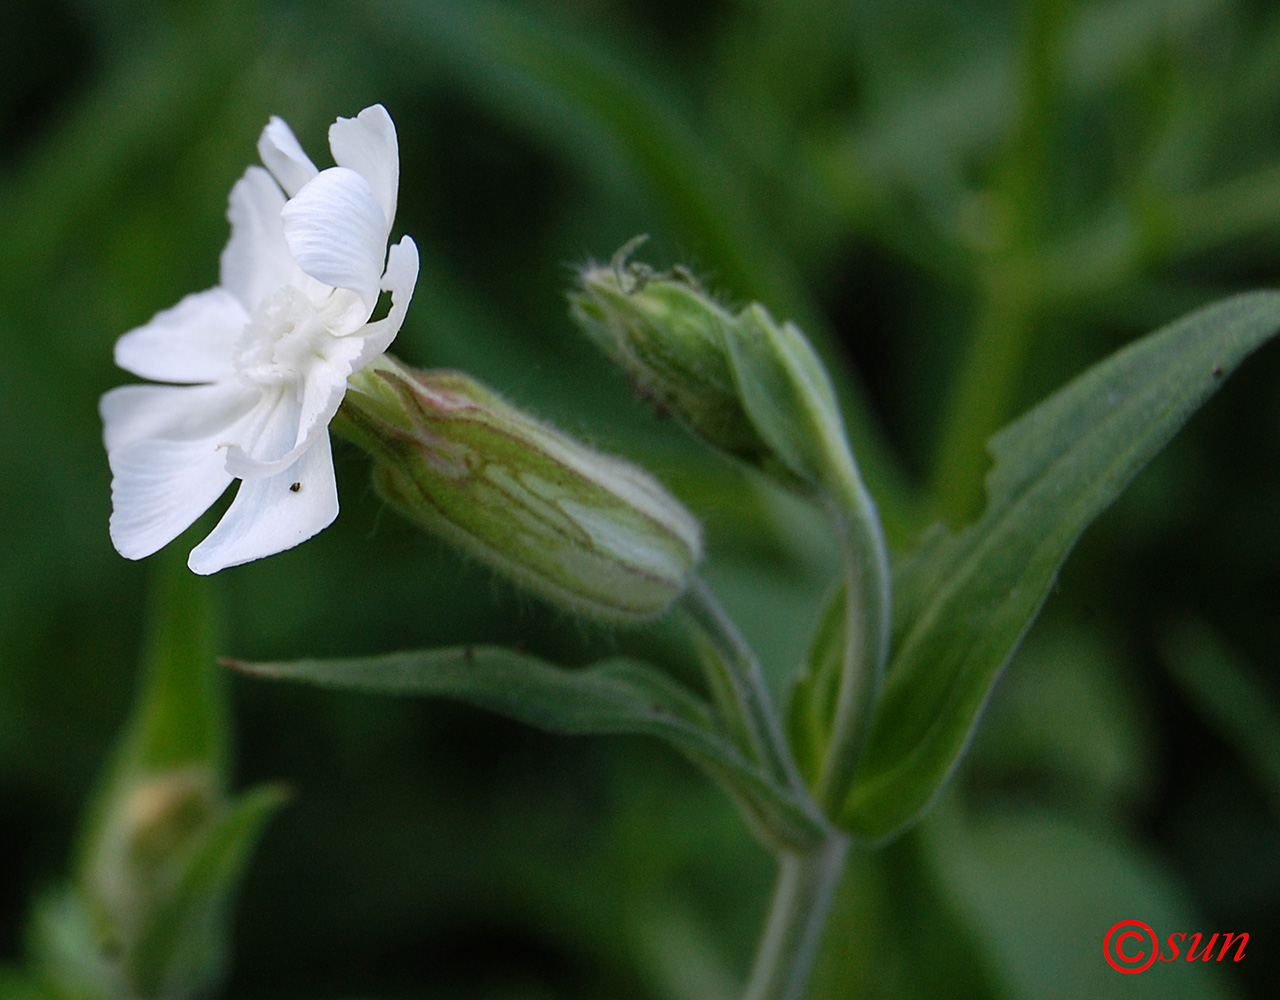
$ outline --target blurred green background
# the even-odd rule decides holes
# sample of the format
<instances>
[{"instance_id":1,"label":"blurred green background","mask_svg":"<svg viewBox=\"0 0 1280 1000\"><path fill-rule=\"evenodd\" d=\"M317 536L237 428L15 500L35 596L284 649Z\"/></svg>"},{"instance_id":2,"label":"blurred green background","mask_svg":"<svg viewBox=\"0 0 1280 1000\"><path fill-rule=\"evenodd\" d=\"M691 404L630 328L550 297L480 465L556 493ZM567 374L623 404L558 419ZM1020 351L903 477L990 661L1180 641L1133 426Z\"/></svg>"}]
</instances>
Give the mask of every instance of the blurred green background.
<instances>
[{"instance_id":1,"label":"blurred green background","mask_svg":"<svg viewBox=\"0 0 1280 1000\"><path fill-rule=\"evenodd\" d=\"M149 567L120 559L108 541L109 478L96 409L99 394L129 378L111 365L114 338L216 278L227 196L270 113L283 116L322 166L326 125L382 101L399 127L402 177L397 227L423 249L423 271L396 353L413 364L464 368L543 417L650 466L707 522L710 578L784 688L835 568L814 513L691 443L651 414L571 327L563 301L573 266L648 231L645 261L688 264L734 301L757 299L803 326L838 373L860 460L897 546L936 515L957 524L980 508L985 438L1012 415L1126 341L1222 294L1275 283L1280 264L1280 9L1247 0L582 0L252 4L6 0L0 38L0 968L21 961L25 914L39 890L65 875L77 817L133 695ZM1280 581L1280 354L1274 346L1251 360L1077 547L1045 612L998 687L967 762L928 821L887 850L853 858L819 962L813 997L1273 997L1280 981L1280 687L1274 674ZM296 799L269 828L241 893L228 997L731 998L746 972L774 872L725 799L665 747L636 739L559 740L456 705L378 699L233 679L239 781L286 780ZM617 632L572 622L402 524L371 492L365 458L344 446L336 451L343 516L303 548L214 577L226 653L249 659L364 653L448 643L505 642L572 664L621 649L681 662L688 657L670 623ZM1168 932L1249 932L1247 957L1237 964L1171 963L1125 978L1104 964L1102 936L1125 918Z\"/></svg>"}]
</instances>

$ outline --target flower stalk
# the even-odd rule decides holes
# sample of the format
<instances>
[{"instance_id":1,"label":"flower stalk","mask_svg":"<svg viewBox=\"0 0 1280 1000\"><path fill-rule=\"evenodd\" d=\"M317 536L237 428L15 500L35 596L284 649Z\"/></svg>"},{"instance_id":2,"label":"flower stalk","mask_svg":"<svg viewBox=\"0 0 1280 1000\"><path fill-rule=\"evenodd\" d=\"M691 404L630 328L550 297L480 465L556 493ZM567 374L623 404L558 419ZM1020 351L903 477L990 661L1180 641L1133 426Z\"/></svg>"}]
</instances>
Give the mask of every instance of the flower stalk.
<instances>
[{"instance_id":1,"label":"flower stalk","mask_svg":"<svg viewBox=\"0 0 1280 1000\"><path fill-rule=\"evenodd\" d=\"M838 815L852 785L877 704L888 653L891 606L887 547L876 507L858 472L827 372L801 331L791 323L779 323L758 303L732 312L711 297L684 271L661 274L627 259L636 241L620 249L609 267L589 266L579 272L579 287L570 295L572 318L661 410L673 410L690 430L720 450L753 464L788 488L798 488L826 509L839 545L843 570L844 612L839 634L838 676L817 687L834 692L827 701L797 713L816 722L804 742L815 749L812 798L780 725L757 662L731 622L700 583L692 585L683 602L695 627L718 655L704 656L711 691L727 727L770 773L811 805L829 833L810 853L779 846L780 875L767 926L746 993L747 1000L795 1000L802 994L849 842L825 817Z\"/></svg>"},{"instance_id":2,"label":"flower stalk","mask_svg":"<svg viewBox=\"0 0 1280 1000\"><path fill-rule=\"evenodd\" d=\"M803 996L824 931L835 889L843 872L849 844L848 837L834 832L818 850L806 855L785 854L780 859L780 869L765 929L744 994L744 1000L798 1000Z\"/></svg>"},{"instance_id":3,"label":"flower stalk","mask_svg":"<svg viewBox=\"0 0 1280 1000\"><path fill-rule=\"evenodd\" d=\"M781 844L775 851L779 861L779 874L764 932L743 1000L797 1000L803 995L829 911L832 896L844 867L849 840L829 822L806 788L786 739L757 657L707 586L695 577L681 603L691 622L713 647L726 675L726 683L709 683L720 712L732 721L730 728L748 734L758 760L810 810L826 836L812 850L801 852Z\"/></svg>"},{"instance_id":4,"label":"flower stalk","mask_svg":"<svg viewBox=\"0 0 1280 1000\"><path fill-rule=\"evenodd\" d=\"M774 779L808 802L809 796L789 749L759 662L732 620L703 581L695 577L680 604L691 622L710 645L715 664L707 667L709 675L713 670L721 676L708 676L708 685L728 728L739 735L744 752L764 766ZM825 825L820 813L815 809L815 817Z\"/></svg>"},{"instance_id":5,"label":"flower stalk","mask_svg":"<svg viewBox=\"0 0 1280 1000\"><path fill-rule=\"evenodd\" d=\"M851 465L849 479L823 499L839 543L846 595L845 648L829 740L814 790L817 801L828 814L838 813L851 787L878 702L889 653L891 614L890 571L886 542L873 501Z\"/></svg>"}]
</instances>

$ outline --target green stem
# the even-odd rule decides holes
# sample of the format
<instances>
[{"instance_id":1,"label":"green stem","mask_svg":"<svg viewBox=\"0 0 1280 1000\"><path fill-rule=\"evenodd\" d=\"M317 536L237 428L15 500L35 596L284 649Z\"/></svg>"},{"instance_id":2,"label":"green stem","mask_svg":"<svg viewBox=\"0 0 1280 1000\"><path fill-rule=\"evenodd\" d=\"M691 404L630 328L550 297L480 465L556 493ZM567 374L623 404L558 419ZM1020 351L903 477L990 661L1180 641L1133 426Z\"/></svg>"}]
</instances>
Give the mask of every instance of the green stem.
<instances>
[{"instance_id":1,"label":"green stem","mask_svg":"<svg viewBox=\"0 0 1280 1000\"><path fill-rule=\"evenodd\" d=\"M724 670L723 677L710 677L711 693L730 727L747 745L744 749L764 765L773 776L794 792L803 801L808 801L808 792L791 755L758 660L748 644L704 581L694 576L682 600L683 608L700 632L711 644Z\"/></svg>"},{"instance_id":2,"label":"green stem","mask_svg":"<svg viewBox=\"0 0 1280 1000\"><path fill-rule=\"evenodd\" d=\"M765 931L744 996L744 1000L798 1000L804 992L826 921L834 892L844 866L848 845L847 838L834 833L823 846L808 856L784 855L780 857L780 871Z\"/></svg>"},{"instance_id":3,"label":"green stem","mask_svg":"<svg viewBox=\"0 0 1280 1000\"><path fill-rule=\"evenodd\" d=\"M852 782L870 728L888 656L891 615L890 573L887 548L875 504L850 462L850 472L846 481L830 491L833 495L827 504L840 544L846 587L846 645L830 739L819 773L814 795L819 805L828 816L838 812Z\"/></svg>"},{"instance_id":4,"label":"green stem","mask_svg":"<svg viewBox=\"0 0 1280 1000\"><path fill-rule=\"evenodd\" d=\"M988 462L985 443L1006 418L1026 360L1033 315L1030 289L1022 283L1022 275L1016 267L993 262L982 279L981 304L973 335L944 419L932 487L944 518L951 524L964 524L981 511L984 498L983 478Z\"/></svg>"},{"instance_id":5,"label":"green stem","mask_svg":"<svg viewBox=\"0 0 1280 1000\"><path fill-rule=\"evenodd\" d=\"M987 463L985 444L1006 418L1026 362L1039 299L1040 286L1028 282L1027 262L1035 259L1043 247L1052 223L1046 208L1053 203L1051 166L1059 116L1059 65L1068 9L1056 0L1029 0L1025 7L1019 80L1019 102L993 192L1006 217L999 244L978 273L980 304L972 338L944 412L931 485L947 521L961 524L980 512L984 498L983 476Z\"/></svg>"},{"instance_id":6,"label":"green stem","mask_svg":"<svg viewBox=\"0 0 1280 1000\"><path fill-rule=\"evenodd\" d=\"M745 1000L798 1000L804 991L848 849L848 838L832 829L815 805L814 812L828 834L811 853L778 852L780 871L765 930L745 993ZM791 754L755 655L704 582L695 576L682 603L698 629L714 647L726 670L725 683L711 683L722 713L731 716L734 727L748 734L763 762L806 803L812 802Z\"/></svg>"}]
</instances>

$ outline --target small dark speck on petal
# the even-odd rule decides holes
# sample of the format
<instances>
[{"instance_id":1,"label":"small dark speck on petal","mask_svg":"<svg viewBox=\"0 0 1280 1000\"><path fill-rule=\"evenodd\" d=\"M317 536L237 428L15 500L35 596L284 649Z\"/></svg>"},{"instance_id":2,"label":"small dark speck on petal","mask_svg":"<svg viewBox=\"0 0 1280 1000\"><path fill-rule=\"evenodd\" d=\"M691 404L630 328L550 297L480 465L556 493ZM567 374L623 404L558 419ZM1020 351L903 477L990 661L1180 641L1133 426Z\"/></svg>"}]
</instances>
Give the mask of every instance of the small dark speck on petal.
<instances>
[{"instance_id":1,"label":"small dark speck on petal","mask_svg":"<svg viewBox=\"0 0 1280 1000\"><path fill-rule=\"evenodd\" d=\"M1217 379L1221 379L1223 376L1223 369L1221 365L1214 365L1212 369L1212 374L1213 378Z\"/></svg>"},{"instance_id":2,"label":"small dark speck on petal","mask_svg":"<svg viewBox=\"0 0 1280 1000\"><path fill-rule=\"evenodd\" d=\"M296 493L300 491L301 487L301 482L293 482L289 488L291 492Z\"/></svg>"}]
</instances>

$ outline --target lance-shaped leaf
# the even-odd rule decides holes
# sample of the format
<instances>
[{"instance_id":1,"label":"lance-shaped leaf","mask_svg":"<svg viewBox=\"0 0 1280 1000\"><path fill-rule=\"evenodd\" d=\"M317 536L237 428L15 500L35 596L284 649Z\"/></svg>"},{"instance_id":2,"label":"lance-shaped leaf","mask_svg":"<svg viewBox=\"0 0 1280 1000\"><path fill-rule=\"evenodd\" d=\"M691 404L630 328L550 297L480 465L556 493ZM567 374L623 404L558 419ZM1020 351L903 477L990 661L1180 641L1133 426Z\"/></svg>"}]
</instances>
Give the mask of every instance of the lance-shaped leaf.
<instances>
[{"instance_id":1,"label":"lance-shaped leaf","mask_svg":"<svg viewBox=\"0 0 1280 1000\"><path fill-rule=\"evenodd\" d=\"M1280 292L1259 292L1228 299L1185 317L1104 360L994 437L989 444L995 463L987 481L989 504L981 519L955 536L938 527L896 568L893 653L881 703L861 770L841 814L841 823L859 836L877 840L894 834L919 817L940 790L957 763L998 674L1038 612L1065 557L1080 534L1203 403L1242 360L1280 329Z\"/></svg>"},{"instance_id":2,"label":"lance-shaped leaf","mask_svg":"<svg viewBox=\"0 0 1280 1000\"><path fill-rule=\"evenodd\" d=\"M583 669L560 668L531 655L499 647L475 646L393 653L367 658L259 663L226 662L234 668L263 677L294 680L373 693L447 697L487 709L550 732L569 735L634 733L657 736L669 742L723 785L745 811L756 832L772 844L781 844L796 852L820 845L826 835L820 819L735 748L715 723L708 707L690 692L661 673L638 662L616 657Z\"/></svg>"},{"instance_id":3,"label":"lance-shaped leaf","mask_svg":"<svg viewBox=\"0 0 1280 1000\"><path fill-rule=\"evenodd\" d=\"M788 740L802 776L810 786L817 781L823 758L826 754L835 717L847 637L847 602L846 589L842 581L828 597L805 660L793 680L787 704L786 727Z\"/></svg>"}]
</instances>

